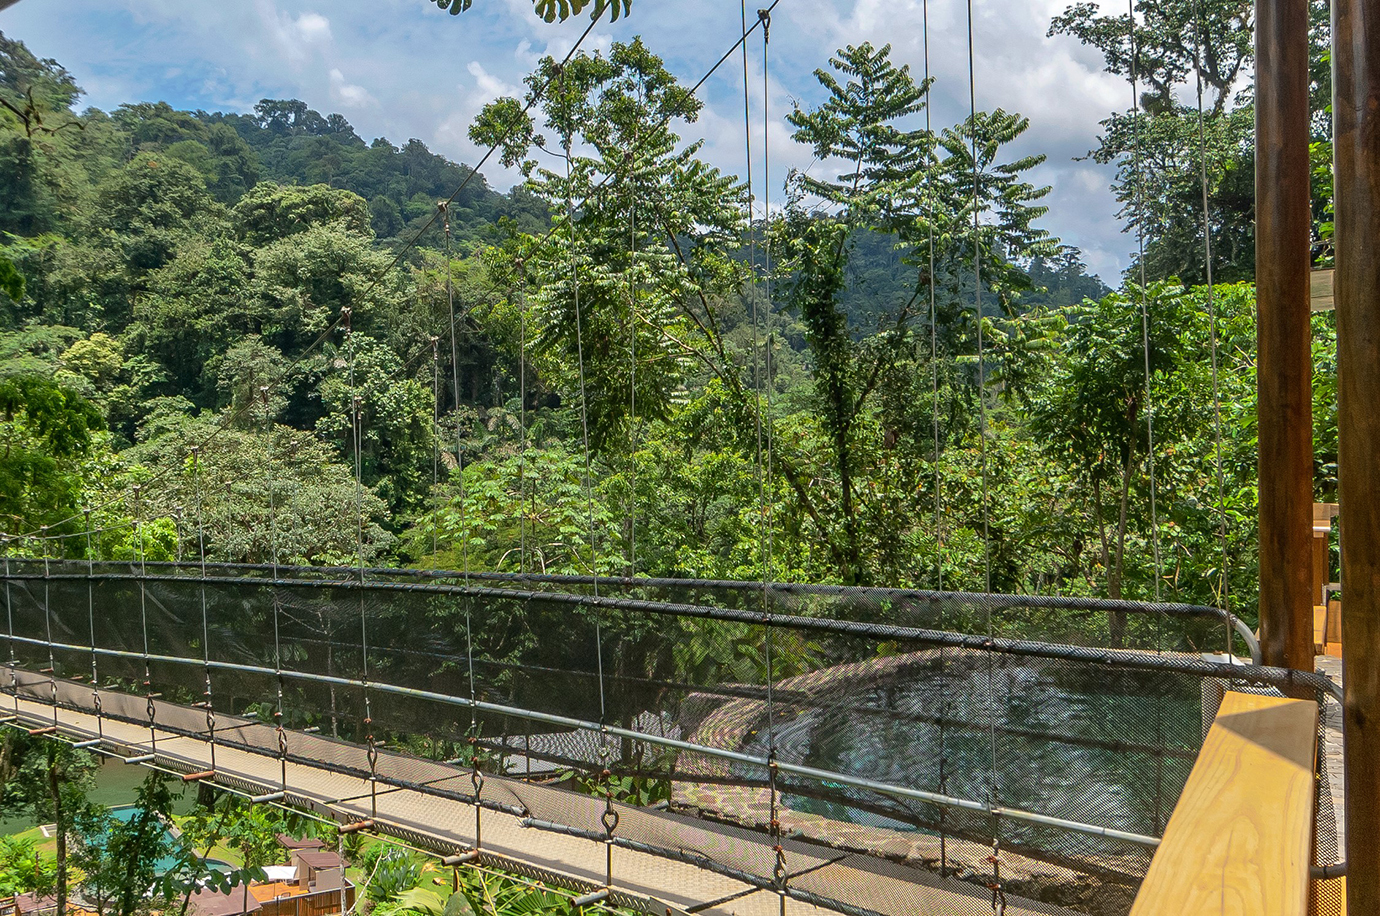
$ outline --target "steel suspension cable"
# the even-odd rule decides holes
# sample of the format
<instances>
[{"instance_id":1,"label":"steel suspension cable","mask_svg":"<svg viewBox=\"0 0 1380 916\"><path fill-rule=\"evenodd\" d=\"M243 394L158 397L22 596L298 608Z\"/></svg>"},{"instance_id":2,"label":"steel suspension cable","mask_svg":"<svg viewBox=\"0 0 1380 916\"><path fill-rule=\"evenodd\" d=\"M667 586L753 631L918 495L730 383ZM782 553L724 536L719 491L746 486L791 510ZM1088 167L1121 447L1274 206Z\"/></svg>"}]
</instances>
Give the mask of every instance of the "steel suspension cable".
<instances>
[{"instance_id":1,"label":"steel suspension cable","mask_svg":"<svg viewBox=\"0 0 1380 916\"><path fill-rule=\"evenodd\" d=\"M769 612L769 596L767 590L767 509L766 480L763 467L764 446L763 439L763 384L757 282L758 278L756 248L757 232L754 220L754 201L752 175L751 113L748 56L746 39L749 34L746 15L746 0L740 0L740 16L742 31L743 100L746 188L748 211L748 269L747 296L750 306L753 364L755 447L754 463L759 503L759 546L763 567L763 613Z\"/></svg>"},{"instance_id":2,"label":"steel suspension cable","mask_svg":"<svg viewBox=\"0 0 1380 916\"><path fill-rule=\"evenodd\" d=\"M282 666L280 631L280 600L277 586L271 587L273 634L273 650L276 685L276 707L273 715L281 770L281 789L286 794L287 786L286 770L288 749L286 733L284 729L284 678ZM259 387L264 415L265 454L268 471L267 477L271 563L274 581L279 580L279 555L276 519L276 500L274 470L274 450L273 446L274 430L269 408L269 386Z\"/></svg>"},{"instance_id":3,"label":"steel suspension cable","mask_svg":"<svg viewBox=\"0 0 1380 916\"><path fill-rule=\"evenodd\" d=\"M437 499L439 488L440 440L441 431L440 422L440 397L438 337L432 334L429 338L432 354L433 398L433 469L432 498ZM439 516L432 519L432 558L436 556L438 550Z\"/></svg>"},{"instance_id":4,"label":"steel suspension cable","mask_svg":"<svg viewBox=\"0 0 1380 916\"><path fill-rule=\"evenodd\" d=\"M464 469L463 439L464 429L460 385L458 326L454 303L454 293L452 275L452 236L449 215L449 202L442 202L437 206L443 220L444 250L446 268L445 280L450 336L453 392L455 401L456 419L455 456L461 536L462 571L466 584L468 584L468 531Z\"/></svg>"},{"instance_id":5,"label":"steel suspension cable","mask_svg":"<svg viewBox=\"0 0 1380 916\"><path fill-rule=\"evenodd\" d=\"M93 708L96 716L97 736L103 739L103 727L102 706L99 688L99 676L96 647L97 643L94 607L94 555L91 537L91 513L88 508L85 512L87 575L88 618L91 642L91 675Z\"/></svg>"},{"instance_id":6,"label":"steel suspension cable","mask_svg":"<svg viewBox=\"0 0 1380 916\"><path fill-rule=\"evenodd\" d=\"M469 585L468 523L463 446L464 425L461 398L459 360L459 331L454 304L452 234L449 216L449 200L437 205L443 224L446 292L451 351L452 378L456 423L455 456L461 536L462 575L465 586ZM472 603L468 594L464 599L465 640L468 675L470 723L467 735L471 781L474 794L475 824L475 852L482 846L481 798L483 779L479 766L479 725L477 715L477 698L473 646Z\"/></svg>"},{"instance_id":7,"label":"steel suspension cable","mask_svg":"<svg viewBox=\"0 0 1380 916\"><path fill-rule=\"evenodd\" d=\"M566 174L566 214L571 291L575 317L582 440L584 463L584 484L587 507L590 544L590 565L592 574L598 577L598 542L593 494L592 465L588 417L588 399L583 342L583 318L580 302L579 273L576 252L577 239L573 197L573 164L572 141L573 125L567 124L562 127ZM605 833L607 870L606 887L612 887L612 861L613 835L619 816L612 803L611 752L607 718L607 703L602 644L602 615L597 609L594 613L597 673L599 692L599 714L601 775L605 800L605 810L602 816ZM594 597L598 597L597 577L593 587ZM564 90L564 70L560 76Z\"/></svg>"},{"instance_id":8,"label":"steel suspension cable","mask_svg":"<svg viewBox=\"0 0 1380 916\"><path fill-rule=\"evenodd\" d=\"M43 601L48 657L48 665L46 672L49 677L49 681L54 730L58 725L58 688L56 676L52 629L50 597L50 568L49 545L45 540L43 556Z\"/></svg>"},{"instance_id":9,"label":"steel suspension cable","mask_svg":"<svg viewBox=\"0 0 1380 916\"><path fill-rule=\"evenodd\" d=\"M3 538L4 555L5 595L9 649L10 688L14 698L15 714L19 713L19 700L17 680L18 661L15 649L16 645L14 628L13 605L11 586L10 554L14 540L6 534Z\"/></svg>"},{"instance_id":10,"label":"steel suspension cable","mask_svg":"<svg viewBox=\"0 0 1380 916\"><path fill-rule=\"evenodd\" d=\"M981 204L976 95L973 0L966 0L969 83L972 197L972 216L977 357L977 395L979 407L979 446L982 492L982 508L984 555L984 591L991 594L991 563L990 508L987 449L987 419L985 391L985 361L982 295ZM989 802L994 810L1000 806L997 754L995 661L989 649L986 653L987 662L990 769ZM993 853L990 859L993 866L992 895L992 909L997 915L1005 911L1005 900L1000 871L1000 818L993 815ZM990 605L984 605L989 641L995 638L994 624Z\"/></svg>"},{"instance_id":11,"label":"steel suspension cable","mask_svg":"<svg viewBox=\"0 0 1380 916\"><path fill-rule=\"evenodd\" d=\"M629 154L630 169L629 290L629 316L630 370L629 400L630 406L629 434L630 438L628 502L627 506L629 530L629 560L628 577L636 577L636 457L638 442L636 403L637 361L637 299L638 295L637 260L637 203L639 156L637 123L634 121L632 148ZM639 101L645 101L645 84L639 83Z\"/></svg>"},{"instance_id":12,"label":"steel suspension cable","mask_svg":"<svg viewBox=\"0 0 1380 916\"><path fill-rule=\"evenodd\" d=\"M1197 130L1202 208L1205 277L1209 321L1214 423L1214 451L1221 559L1219 595L1222 608L1227 615L1226 628L1226 651L1229 657L1233 654L1234 619L1230 599L1229 552L1223 461L1223 439L1222 410L1219 380L1219 345L1218 312L1214 285L1209 184L1207 166L1207 152L1203 97L1203 80L1201 70L1195 66L1197 114ZM1195 59L1201 58L1203 45L1201 31L1203 27L1201 0L1194 0L1194 41Z\"/></svg>"},{"instance_id":13,"label":"steel suspension cable","mask_svg":"<svg viewBox=\"0 0 1380 916\"><path fill-rule=\"evenodd\" d=\"M774 479L773 451L774 447L774 429L772 412L773 372L772 364L773 348L773 285L770 219L771 194L770 167L769 64L768 54L771 13L779 0L775 0L768 8L758 10L758 21L763 27L763 209L764 216L763 257L764 315L765 348L764 357L764 430L766 442L766 480L769 487ZM774 557L774 515L775 501L768 493L766 519L766 554L763 566L763 586L765 592L773 578L772 569Z\"/></svg>"},{"instance_id":14,"label":"steel suspension cable","mask_svg":"<svg viewBox=\"0 0 1380 916\"><path fill-rule=\"evenodd\" d=\"M526 271L525 259L519 258L517 262L519 289L519 426L520 443L518 466L519 488L519 518L520 552L519 571L524 575L527 571L527 557L528 517L526 467L528 444L526 408L527 393L526 370L527 321L527 304L525 292ZM531 510L535 511L535 493Z\"/></svg>"},{"instance_id":15,"label":"steel suspension cable","mask_svg":"<svg viewBox=\"0 0 1380 916\"><path fill-rule=\"evenodd\" d=\"M147 612L146 557L145 533L143 521L141 485L136 484L131 488L135 505L135 516L133 526L139 571L140 612L144 667L144 677L143 684L146 701L146 711L150 735L150 752L146 755L139 755L149 760L155 759L157 741L155 696L151 676L151 662Z\"/></svg>"},{"instance_id":16,"label":"steel suspension cable","mask_svg":"<svg viewBox=\"0 0 1380 916\"><path fill-rule=\"evenodd\" d=\"M770 796L770 828L775 856L773 878L779 900L780 916L786 916L786 902L788 894L788 874L779 813L781 805L778 777L778 751L775 721L774 626L769 598L769 585L772 578L772 532L774 520L774 500L769 500L766 521L766 554L763 565L764 637L766 676L769 792ZM771 318L772 312L772 276L770 220L770 95L769 42L772 8L758 9L758 20L762 27L763 145L763 192L765 237L764 242L764 282L766 294L766 430L767 462L766 475L768 483L773 479L771 408L772 373L771 368L772 342Z\"/></svg>"},{"instance_id":17,"label":"steel suspension cable","mask_svg":"<svg viewBox=\"0 0 1380 916\"><path fill-rule=\"evenodd\" d=\"M351 307L343 307L342 312L348 355L348 379L351 396L351 416L355 486L356 562L360 587L359 604L361 635L361 687L364 712L363 724L366 731L367 755L370 788L371 818L377 817L377 770L378 750L374 731L369 686L369 647L365 589L363 488L362 483L362 421L361 417L362 399L357 387L356 370L357 349L353 336Z\"/></svg>"},{"instance_id":18,"label":"steel suspension cable","mask_svg":"<svg viewBox=\"0 0 1380 916\"><path fill-rule=\"evenodd\" d=\"M978 130L975 92L973 0L967 0L968 71L970 96L970 123L972 199L973 262L976 327L977 385L977 397L979 409L979 448L982 504L984 592L992 592L991 573L990 507L987 452L987 415L985 393L985 359L982 290L982 269L980 215L980 172L978 154Z\"/></svg>"},{"instance_id":19,"label":"steel suspension cable","mask_svg":"<svg viewBox=\"0 0 1380 916\"><path fill-rule=\"evenodd\" d=\"M930 87L932 83L929 53L928 0L922 0L922 32L925 96L926 175L925 181L930 322L934 481L934 515L936 550L936 591L943 591L942 477L941 471L939 377L934 235L934 155ZM939 694L941 706L938 719L939 755L937 790L941 795L947 795L947 723L949 700L946 682L947 670L946 648L942 643L939 648ZM940 869L941 878L947 877L947 808L939 807ZM939 628L943 629L944 606L940 604Z\"/></svg>"},{"instance_id":20,"label":"steel suspension cable","mask_svg":"<svg viewBox=\"0 0 1380 916\"><path fill-rule=\"evenodd\" d=\"M744 101L744 125L749 256L749 287L751 303L755 434L756 440L755 461L759 506L759 541L762 560L762 612L767 703L766 727L768 743L767 768L769 799L769 830L774 847L773 884L778 894L782 914L785 908L785 861L780 839L778 769L775 727L772 605L769 587L771 559L771 531L767 490L770 471L764 471L764 427L763 392L765 387L769 405L771 383L770 360L770 331L768 326L765 379L759 337L759 298L757 293L756 230L753 211L751 121L747 41L746 0L740 0L740 18L743 35L742 50ZM767 58L770 12L759 10L757 24L763 27L763 115L764 137L769 130L768 63ZM769 192L764 192L763 232L769 232ZM769 187L769 149L764 140L764 187ZM771 301L767 291L766 314L770 315ZM768 268L764 275L768 291L770 281Z\"/></svg>"},{"instance_id":21,"label":"steel suspension cable","mask_svg":"<svg viewBox=\"0 0 1380 916\"><path fill-rule=\"evenodd\" d=\"M216 772L216 724L215 720L211 662L209 650L209 618L206 586L207 568L201 473L201 457L199 447L194 447L192 453L193 480L199 561L202 581L199 585L199 593L202 623L202 640L204 671L204 690L202 703L206 719L210 773Z\"/></svg>"},{"instance_id":22,"label":"steel suspension cable","mask_svg":"<svg viewBox=\"0 0 1380 916\"><path fill-rule=\"evenodd\" d=\"M922 29L925 94L925 134L927 143L925 185L928 261L928 280L931 358L934 480L934 516L936 547L936 591L943 591L942 476L941 472L940 409L936 282L935 274L934 193L933 185L935 161L930 94L931 76L929 50L928 0L922 0Z\"/></svg>"},{"instance_id":23,"label":"steel suspension cable","mask_svg":"<svg viewBox=\"0 0 1380 916\"><path fill-rule=\"evenodd\" d=\"M1145 248L1143 175L1140 129L1139 81L1137 60L1138 48L1135 26L1135 0L1128 0L1129 77L1132 94L1133 168L1135 175L1135 196L1139 277L1139 302L1141 315L1145 381L1145 408L1147 428L1147 458L1151 520L1152 555L1154 567L1154 597L1159 602L1163 574L1159 540L1154 429L1154 406L1152 386L1149 326L1149 307L1146 294L1147 276L1145 261Z\"/></svg>"}]
</instances>

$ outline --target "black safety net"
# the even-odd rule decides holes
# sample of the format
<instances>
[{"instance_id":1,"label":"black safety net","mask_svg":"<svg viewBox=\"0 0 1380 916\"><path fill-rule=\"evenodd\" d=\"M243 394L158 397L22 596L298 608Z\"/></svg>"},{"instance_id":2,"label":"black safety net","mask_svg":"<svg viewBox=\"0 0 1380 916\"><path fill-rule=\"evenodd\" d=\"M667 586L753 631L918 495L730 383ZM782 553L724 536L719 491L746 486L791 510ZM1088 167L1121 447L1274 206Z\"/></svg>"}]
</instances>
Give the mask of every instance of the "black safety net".
<instances>
[{"instance_id":1,"label":"black safety net","mask_svg":"<svg viewBox=\"0 0 1380 916\"><path fill-rule=\"evenodd\" d=\"M746 894L775 894L849 913L1014 913L1126 913L1226 690L1314 696L1326 722L1336 690L1319 676L1224 661L1232 621L1211 608L831 587L225 566L10 561L6 573L6 691L102 722L121 723L128 753L155 753L184 770L201 765L211 738L223 754L216 767L257 795L285 786L287 800L336 817L378 818L420 843L473 843L479 820L518 825L529 835L574 838L615 848L614 886L679 885L686 908ZM1338 843L1325 766L1319 768L1318 864L1335 862ZM702 893L684 885L687 866L720 881ZM1235 653L1250 656L1251 646L1237 635Z\"/></svg>"}]
</instances>

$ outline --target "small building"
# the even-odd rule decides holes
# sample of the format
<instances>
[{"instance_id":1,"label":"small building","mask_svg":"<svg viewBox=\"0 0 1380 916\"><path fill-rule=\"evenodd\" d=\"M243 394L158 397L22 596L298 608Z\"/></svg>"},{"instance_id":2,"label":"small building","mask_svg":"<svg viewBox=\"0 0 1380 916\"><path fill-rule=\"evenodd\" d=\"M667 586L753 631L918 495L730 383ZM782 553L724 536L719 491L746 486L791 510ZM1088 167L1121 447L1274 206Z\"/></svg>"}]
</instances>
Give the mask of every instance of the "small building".
<instances>
[{"instance_id":1,"label":"small building","mask_svg":"<svg viewBox=\"0 0 1380 916\"><path fill-rule=\"evenodd\" d=\"M325 849L325 842L319 838L309 837L297 838L285 833L278 833L275 838L278 844L289 853L299 850L313 851Z\"/></svg>"},{"instance_id":2,"label":"small building","mask_svg":"<svg viewBox=\"0 0 1380 916\"><path fill-rule=\"evenodd\" d=\"M311 841L314 845L293 849L290 866L271 866L266 871L270 880L253 882L246 887L233 888L227 894L202 888L193 895L192 904L197 916L339 916L354 906L356 889L344 875L343 862L337 853L323 850L321 841ZM293 838L280 836L278 841L286 847L282 840Z\"/></svg>"},{"instance_id":3,"label":"small building","mask_svg":"<svg viewBox=\"0 0 1380 916\"><path fill-rule=\"evenodd\" d=\"M56 914L56 899L54 895L39 896L33 893L26 893L7 898L0 898L0 916L39 916L39 914Z\"/></svg>"},{"instance_id":4,"label":"small building","mask_svg":"<svg viewBox=\"0 0 1380 916\"><path fill-rule=\"evenodd\" d=\"M247 888L243 886L232 888L228 891L222 891L205 887L198 888L191 896L188 911L199 916L243 916L259 913L261 905L251 886Z\"/></svg>"},{"instance_id":5,"label":"small building","mask_svg":"<svg viewBox=\"0 0 1380 916\"><path fill-rule=\"evenodd\" d=\"M280 880L252 884L250 889L260 903L259 916L338 916L353 906L356 890L353 884L345 878L343 862L337 853L318 849L296 849L292 855L293 876L291 880Z\"/></svg>"}]
</instances>

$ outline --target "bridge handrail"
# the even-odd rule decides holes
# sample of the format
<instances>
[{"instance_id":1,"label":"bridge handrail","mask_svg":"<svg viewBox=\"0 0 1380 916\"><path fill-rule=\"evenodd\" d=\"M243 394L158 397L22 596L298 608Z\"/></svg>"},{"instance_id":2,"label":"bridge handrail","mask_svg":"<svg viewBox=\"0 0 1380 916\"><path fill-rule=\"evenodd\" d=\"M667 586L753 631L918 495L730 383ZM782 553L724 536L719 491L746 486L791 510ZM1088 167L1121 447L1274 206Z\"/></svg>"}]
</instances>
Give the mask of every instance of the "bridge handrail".
<instances>
[{"instance_id":1,"label":"bridge handrail","mask_svg":"<svg viewBox=\"0 0 1380 916\"><path fill-rule=\"evenodd\" d=\"M277 578L255 578L248 581L276 587L302 587L424 592L457 596L561 603L582 606L759 624L764 623L761 612L682 603L482 586L387 582L375 580L282 577L281 571L346 572L358 574L358 567L281 567ZM1084 647L1020 639L959 634L944 630L785 614L771 614L771 624L785 627L836 632L882 639L918 639L956 647L988 649L1009 654L1096 661L1106 653L1118 655L1136 650ZM6 576L18 580L80 580L95 579L245 585L244 577L199 576L199 567L169 563L145 566L196 570L197 575L158 575L133 573L89 572L84 562L79 573L11 571ZM1140 602L1112 602L1102 599L1066 599L1048 599L1050 608L1103 610L1111 612L1223 615L1219 609L1190 605L1157 605ZM927 600L1009 599L1032 601L1018 596L890 590L909 595L928 596ZM1230 618L1249 645L1253 665L1261 668L1259 643L1242 620ZM220 567L271 571L273 567L254 564L216 564ZM1031 647L1063 646L1072 653L1051 655ZM1335 690L1330 680L1318 676L1320 689ZM105 563L96 565L129 569L126 563ZM658 580L685 585L688 580ZM1241 667L1222 663L1223 667L1237 670ZM616 581L648 582L657 580L609 580ZM849 588L842 586L810 586L821 588ZM1205 669L1185 673L1205 674Z\"/></svg>"},{"instance_id":2,"label":"bridge handrail","mask_svg":"<svg viewBox=\"0 0 1380 916\"><path fill-rule=\"evenodd\" d=\"M277 677L342 687L358 688L497 714L653 744L673 750L688 752L818 780L827 780L846 786L915 802L923 802L947 808L968 811L1152 847L1159 845L1158 838L1002 806L893 784L829 770L800 765L607 724L398 685L376 680L365 680L225 661L196 659L72 644L14 636L16 642L75 652L143 661Z\"/></svg>"}]
</instances>

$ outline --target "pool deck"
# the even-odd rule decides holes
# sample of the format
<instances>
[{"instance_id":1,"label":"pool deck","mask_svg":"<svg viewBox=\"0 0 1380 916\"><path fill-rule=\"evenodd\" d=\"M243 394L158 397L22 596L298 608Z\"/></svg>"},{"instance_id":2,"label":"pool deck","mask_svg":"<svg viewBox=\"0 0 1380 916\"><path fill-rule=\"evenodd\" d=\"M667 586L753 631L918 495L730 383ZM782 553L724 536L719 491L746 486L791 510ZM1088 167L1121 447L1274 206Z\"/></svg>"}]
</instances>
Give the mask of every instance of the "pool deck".
<instances>
[{"instance_id":1,"label":"pool deck","mask_svg":"<svg viewBox=\"0 0 1380 916\"><path fill-rule=\"evenodd\" d=\"M1342 709L1340 703L1328 702L1324 709L1323 752L1325 763L1328 787L1336 819L1339 850L1344 848L1345 824L1343 748L1342 727ZM1316 657L1316 668L1340 686L1342 682L1342 659L1327 654Z\"/></svg>"}]
</instances>

